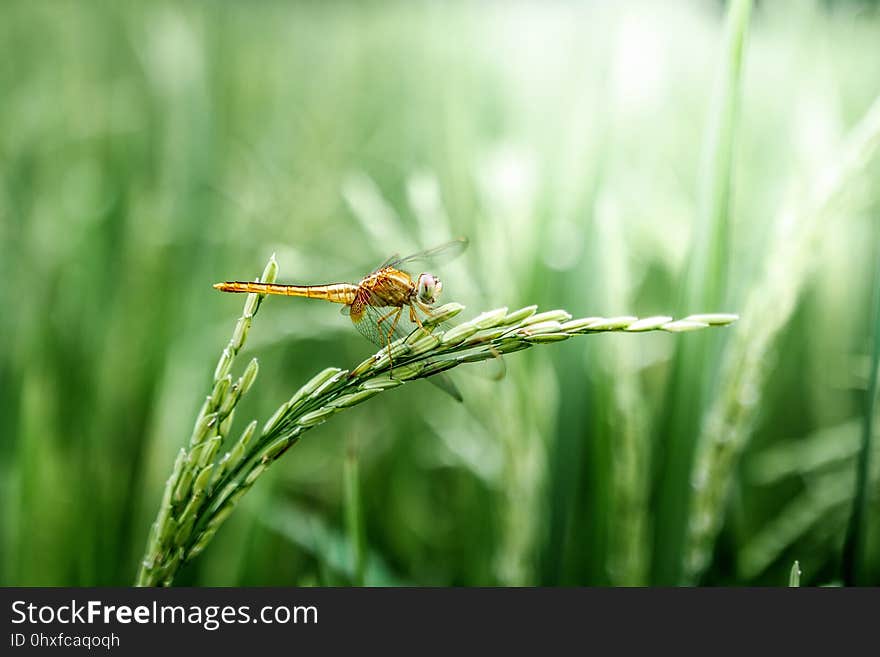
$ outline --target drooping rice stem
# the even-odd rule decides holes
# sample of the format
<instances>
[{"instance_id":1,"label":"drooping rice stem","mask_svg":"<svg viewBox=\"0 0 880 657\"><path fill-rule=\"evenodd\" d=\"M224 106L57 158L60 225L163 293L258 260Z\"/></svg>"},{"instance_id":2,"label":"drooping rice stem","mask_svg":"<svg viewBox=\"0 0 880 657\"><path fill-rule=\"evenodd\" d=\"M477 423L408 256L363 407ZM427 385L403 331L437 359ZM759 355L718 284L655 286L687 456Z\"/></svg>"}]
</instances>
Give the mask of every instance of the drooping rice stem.
<instances>
[{"instance_id":1,"label":"drooping rice stem","mask_svg":"<svg viewBox=\"0 0 880 657\"><path fill-rule=\"evenodd\" d=\"M491 359L542 344L561 342L578 335L605 332L630 332L663 331L675 333L729 325L739 318L731 314L693 315L677 320L665 315L640 319L632 316L571 318L569 313L561 309L538 313L535 305L509 312L506 307L488 311L447 331L419 329L390 345L394 365L392 378L388 351L384 349L349 370L330 367L317 374L277 409L259 432L255 421L249 424L238 439L221 456L219 448L229 434L233 409L257 376L256 360L252 361L236 384L228 374L236 354L241 350L253 318L263 298L250 294L230 341L215 370L213 389L200 410L189 446L181 449L167 484L136 582L139 586L170 585L179 567L199 554L260 475L307 431L342 411L406 382L431 376L466 363ZM434 315L438 323L457 316L465 307L451 302L437 309ZM278 269L273 257L260 280L273 281ZM350 485L356 485L356 476L349 470Z\"/></svg>"}]
</instances>

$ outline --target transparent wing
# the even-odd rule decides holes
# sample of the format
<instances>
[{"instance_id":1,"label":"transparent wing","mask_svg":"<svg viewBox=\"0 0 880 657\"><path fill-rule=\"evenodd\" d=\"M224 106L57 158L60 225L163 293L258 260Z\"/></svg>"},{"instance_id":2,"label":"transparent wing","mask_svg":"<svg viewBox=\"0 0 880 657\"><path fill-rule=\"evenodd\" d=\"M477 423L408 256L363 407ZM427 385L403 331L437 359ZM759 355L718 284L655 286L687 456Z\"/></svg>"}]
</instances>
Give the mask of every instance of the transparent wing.
<instances>
[{"instance_id":1,"label":"transparent wing","mask_svg":"<svg viewBox=\"0 0 880 657\"><path fill-rule=\"evenodd\" d=\"M402 258L396 254L390 257L373 271L378 271L387 267L393 267L397 269L404 268L408 265L422 263L432 266L441 265L451 261L465 251L469 243L467 238L461 237L437 246Z\"/></svg>"},{"instance_id":2,"label":"transparent wing","mask_svg":"<svg viewBox=\"0 0 880 657\"><path fill-rule=\"evenodd\" d=\"M409 321L409 307L385 307L378 305L378 300L375 305L370 303L364 303L358 319L352 318L352 322L359 332L371 342L380 347L386 347L398 339L406 337L419 326ZM353 315L351 307L345 306L341 313L349 316Z\"/></svg>"},{"instance_id":3,"label":"transparent wing","mask_svg":"<svg viewBox=\"0 0 880 657\"><path fill-rule=\"evenodd\" d=\"M382 308L370 305L366 309L360 322L354 323L359 331L369 340L378 346L387 348L389 344L406 337L419 328L417 324L413 323L409 320L409 307L402 307L399 319L395 326L394 321L398 309ZM506 376L506 363L501 353L492 348L493 358L470 363L465 370L476 375L481 378L498 381ZM429 322L427 317L423 314L419 314L420 319L436 332L444 333L458 325L454 319L441 322ZM455 358L466 358L468 350L455 356ZM478 349L479 345L475 345L473 349Z\"/></svg>"},{"instance_id":4,"label":"transparent wing","mask_svg":"<svg viewBox=\"0 0 880 657\"><path fill-rule=\"evenodd\" d=\"M388 266L392 263L399 262L401 258L398 252L389 257L374 269L372 273L378 272Z\"/></svg>"},{"instance_id":5,"label":"transparent wing","mask_svg":"<svg viewBox=\"0 0 880 657\"><path fill-rule=\"evenodd\" d=\"M355 326L362 335L381 348L386 348L397 340L406 337L420 327L409 320L409 307L380 307L372 305L367 305L359 319L353 322ZM458 401L464 401L461 393L448 374L440 372L425 379L442 390Z\"/></svg>"},{"instance_id":6,"label":"transparent wing","mask_svg":"<svg viewBox=\"0 0 880 657\"><path fill-rule=\"evenodd\" d=\"M376 346L386 348L397 340L408 336L420 327L410 320L409 307L383 307L368 304L362 308L359 319L353 323L360 333ZM506 366L501 354L497 353L495 357L488 360L471 364L466 369L471 372L480 372L480 377L498 381L506 375ZM462 396L452 379L446 373L439 373L426 378L427 380L462 402ZM455 322L446 321L432 324L434 331L446 332L455 326ZM342 313L351 316L351 309L346 306ZM428 318L419 315L423 322Z\"/></svg>"}]
</instances>

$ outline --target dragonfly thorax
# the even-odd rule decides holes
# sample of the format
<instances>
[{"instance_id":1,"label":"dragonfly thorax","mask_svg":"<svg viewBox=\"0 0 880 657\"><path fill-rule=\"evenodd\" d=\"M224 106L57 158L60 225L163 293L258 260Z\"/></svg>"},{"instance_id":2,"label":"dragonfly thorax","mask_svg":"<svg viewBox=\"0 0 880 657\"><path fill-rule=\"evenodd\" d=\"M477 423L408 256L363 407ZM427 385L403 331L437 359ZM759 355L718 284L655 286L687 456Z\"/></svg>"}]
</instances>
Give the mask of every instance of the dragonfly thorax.
<instances>
[{"instance_id":1,"label":"dragonfly thorax","mask_svg":"<svg viewBox=\"0 0 880 657\"><path fill-rule=\"evenodd\" d=\"M442 291L442 282L432 274L428 273L423 273L419 275L417 282L417 292L418 300L425 304L430 305L434 304L436 299Z\"/></svg>"}]
</instances>

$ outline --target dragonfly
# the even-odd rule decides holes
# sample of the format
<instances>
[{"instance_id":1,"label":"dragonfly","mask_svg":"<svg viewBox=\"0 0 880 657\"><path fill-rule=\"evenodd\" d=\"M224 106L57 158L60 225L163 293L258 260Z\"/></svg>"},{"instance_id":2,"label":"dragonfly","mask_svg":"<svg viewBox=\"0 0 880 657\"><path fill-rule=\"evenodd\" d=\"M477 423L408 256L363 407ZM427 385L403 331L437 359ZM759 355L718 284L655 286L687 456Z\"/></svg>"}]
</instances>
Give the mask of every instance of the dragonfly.
<instances>
[{"instance_id":1,"label":"dragonfly","mask_svg":"<svg viewBox=\"0 0 880 657\"><path fill-rule=\"evenodd\" d=\"M377 346L387 349L392 376L391 346L393 341L406 335L417 328L432 330L435 326L425 329L424 323L432 317L434 306L443 289L443 283L434 273L423 272L414 277L409 271L412 266L424 263L433 267L452 260L460 255L468 247L468 239L461 237L432 248L405 257L391 256L357 283L335 283L316 285L301 285L235 281L216 283L213 287L224 292L292 296L323 300L343 305L342 313L348 316L359 332ZM442 374L428 378L459 401L461 396L454 384ZM406 317L408 323L401 324L401 317Z\"/></svg>"}]
</instances>

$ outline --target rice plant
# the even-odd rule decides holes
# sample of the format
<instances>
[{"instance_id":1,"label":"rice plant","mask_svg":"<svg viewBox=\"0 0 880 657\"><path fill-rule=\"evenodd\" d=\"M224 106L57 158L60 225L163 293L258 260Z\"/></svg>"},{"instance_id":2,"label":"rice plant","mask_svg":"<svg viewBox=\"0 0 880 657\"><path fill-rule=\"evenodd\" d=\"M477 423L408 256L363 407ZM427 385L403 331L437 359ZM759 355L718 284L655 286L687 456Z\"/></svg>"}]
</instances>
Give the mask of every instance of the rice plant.
<instances>
[{"instance_id":1,"label":"rice plant","mask_svg":"<svg viewBox=\"0 0 880 657\"><path fill-rule=\"evenodd\" d=\"M213 375L213 387L198 414L189 444L180 450L166 486L136 581L137 585L170 585L179 567L200 554L262 473L300 439L303 433L326 422L332 416L406 382L434 376L464 364L494 359L538 345L560 342L578 335L608 332L642 333L652 331L679 333L729 325L738 319L737 315L720 313L693 315L677 320L665 315L640 319L635 316L574 318L564 310L537 312L537 306L529 306L510 312L505 308L492 309L444 331L435 327L457 316L465 307L453 302L437 308L422 326L349 370L330 367L317 374L275 411L258 433L256 420L249 423L240 436L223 455L218 454L230 432L237 403L251 389L259 370L254 359L235 383L229 372L245 341L265 295L249 293L228 345L223 350ZM364 569L355 465L348 463L347 476L349 527L355 557L357 580L362 582ZM257 282L274 283L279 269L273 255Z\"/></svg>"},{"instance_id":2,"label":"rice plant","mask_svg":"<svg viewBox=\"0 0 880 657\"><path fill-rule=\"evenodd\" d=\"M798 561L801 585L880 583L876 374L878 112L880 16L875 2L729 2L409 3L37 3L11 0L0 5L0 73L0 406L0 582L12 585L125 586L143 560L142 583L184 585L784 585ZM443 276L457 324L472 324L481 309L530 305L610 318L735 310L743 317L730 330L689 333L594 331L584 340L553 324L531 337L560 343L506 354L507 376L501 383L470 375L486 363L457 363L477 354L429 345L444 329L395 345L411 361L392 376L348 322L320 304L253 301L241 323L241 298L213 293L207 282L248 276L273 251L292 283L349 280L393 253L438 243L451 235L469 235L473 247ZM265 437L265 423L300 387L331 364L350 372L286 408ZM417 380L451 361L464 404ZM329 417L277 465L259 469L269 434L279 449ZM197 558L186 559L211 522L220 527ZM175 473L155 535L149 536L171 473ZM513 334L493 339L515 349L528 336Z\"/></svg>"}]
</instances>

